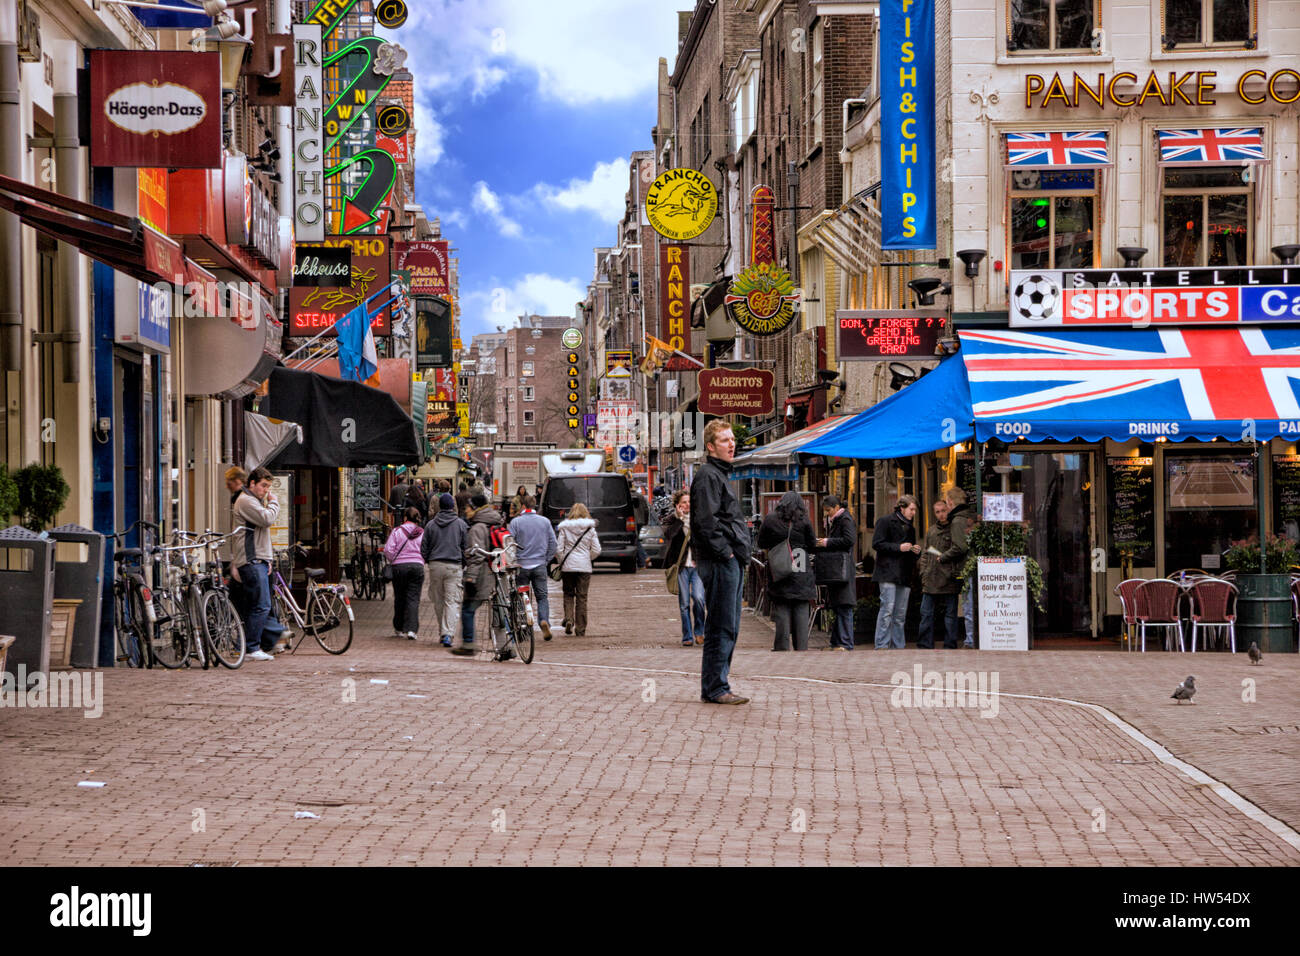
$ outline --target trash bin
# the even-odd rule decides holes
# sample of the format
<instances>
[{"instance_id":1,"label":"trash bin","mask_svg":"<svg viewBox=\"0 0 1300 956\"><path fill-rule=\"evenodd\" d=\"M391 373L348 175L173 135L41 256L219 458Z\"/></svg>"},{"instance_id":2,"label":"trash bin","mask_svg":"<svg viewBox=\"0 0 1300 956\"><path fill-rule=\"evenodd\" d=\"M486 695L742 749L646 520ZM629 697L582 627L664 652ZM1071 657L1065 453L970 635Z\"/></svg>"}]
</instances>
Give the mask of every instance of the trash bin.
<instances>
[{"instance_id":1,"label":"trash bin","mask_svg":"<svg viewBox=\"0 0 1300 956\"><path fill-rule=\"evenodd\" d=\"M54 594L56 600L78 601L68 660L72 667L91 668L98 666L103 584L104 535L71 523L55 529L48 534L55 542L65 544L62 549L56 547ZM85 560L72 556L70 552L80 550L75 545L84 545Z\"/></svg>"},{"instance_id":2,"label":"trash bin","mask_svg":"<svg viewBox=\"0 0 1300 956\"><path fill-rule=\"evenodd\" d=\"M1293 607L1290 591L1290 577L1286 574L1239 574L1235 580L1239 590L1237 606L1236 643L1238 650L1249 648L1251 642L1257 642L1263 653L1293 653Z\"/></svg>"},{"instance_id":3,"label":"trash bin","mask_svg":"<svg viewBox=\"0 0 1300 956\"><path fill-rule=\"evenodd\" d=\"M15 635L15 642L10 648L5 661L5 670L16 677L18 665L25 665L25 671L29 676L36 672L47 673L49 665L50 632L54 586L54 541L46 535L38 535L20 526L15 526L0 531L0 593L5 597L0 603L0 634Z\"/></svg>"}]
</instances>

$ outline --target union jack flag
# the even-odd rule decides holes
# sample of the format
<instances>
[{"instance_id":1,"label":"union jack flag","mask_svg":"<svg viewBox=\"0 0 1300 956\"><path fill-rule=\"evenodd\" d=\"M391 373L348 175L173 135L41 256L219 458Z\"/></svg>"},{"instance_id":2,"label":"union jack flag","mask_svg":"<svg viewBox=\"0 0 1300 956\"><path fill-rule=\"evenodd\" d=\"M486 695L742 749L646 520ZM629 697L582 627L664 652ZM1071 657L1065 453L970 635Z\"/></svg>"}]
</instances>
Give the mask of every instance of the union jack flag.
<instances>
[{"instance_id":1,"label":"union jack flag","mask_svg":"<svg viewBox=\"0 0 1300 956\"><path fill-rule=\"evenodd\" d=\"M1099 166L1109 164L1106 133L1101 131L1011 132L1006 133L1008 152L1008 165L1026 167Z\"/></svg>"},{"instance_id":2,"label":"union jack flag","mask_svg":"<svg viewBox=\"0 0 1300 956\"><path fill-rule=\"evenodd\" d=\"M1265 160L1261 128L1218 128L1214 129L1183 129L1159 130L1158 135L1162 162L1195 163L1217 163L1248 160Z\"/></svg>"},{"instance_id":3,"label":"union jack flag","mask_svg":"<svg viewBox=\"0 0 1300 956\"><path fill-rule=\"evenodd\" d=\"M1058 333L1034 333L1000 330L962 330L960 335L976 421L1002 419L1076 421L1085 426L1133 419L1187 420L1300 419L1300 405L1295 386L1300 377L1300 331L1292 329L1198 328L1178 330L1075 331Z\"/></svg>"}]
</instances>

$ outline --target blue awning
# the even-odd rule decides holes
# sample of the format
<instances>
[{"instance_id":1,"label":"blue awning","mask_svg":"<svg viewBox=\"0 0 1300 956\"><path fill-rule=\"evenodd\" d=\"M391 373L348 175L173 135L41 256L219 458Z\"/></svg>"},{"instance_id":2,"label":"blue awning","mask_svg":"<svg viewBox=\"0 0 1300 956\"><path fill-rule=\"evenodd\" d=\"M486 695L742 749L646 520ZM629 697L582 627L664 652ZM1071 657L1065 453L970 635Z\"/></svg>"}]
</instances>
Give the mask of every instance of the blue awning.
<instances>
[{"instance_id":1,"label":"blue awning","mask_svg":"<svg viewBox=\"0 0 1300 956\"><path fill-rule=\"evenodd\" d=\"M736 458L733 463L731 475L732 480L749 478L786 481L797 481L799 476L799 455L806 454L805 444L816 440L848 423L853 416L841 415L830 417Z\"/></svg>"},{"instance_id":2,"label":"blue awning","mask_svg":"<svg viewBox=\"0 0 1300 956\"><path fill-rule=\"evenodd\" d=\"M857 459L889 459L925 453L971 439L973 435L970 391L964 365L959 356L950 356L917 381L870 408L858 414L832 434L800 448L803 453Z\"/></svg>"},{"instance_id":3,"label":"blue awning","mask_svg":"<svg viewBox=\"0 0 1300 956\"><path fill-rule=\"evenodd\" d=\"M960 354L968 376L977 439L1085 441L1142 439L1259 441L1300 435L1300 328L1216 328L1032 331L962 329Z\"/></svg>"}]
</instances>

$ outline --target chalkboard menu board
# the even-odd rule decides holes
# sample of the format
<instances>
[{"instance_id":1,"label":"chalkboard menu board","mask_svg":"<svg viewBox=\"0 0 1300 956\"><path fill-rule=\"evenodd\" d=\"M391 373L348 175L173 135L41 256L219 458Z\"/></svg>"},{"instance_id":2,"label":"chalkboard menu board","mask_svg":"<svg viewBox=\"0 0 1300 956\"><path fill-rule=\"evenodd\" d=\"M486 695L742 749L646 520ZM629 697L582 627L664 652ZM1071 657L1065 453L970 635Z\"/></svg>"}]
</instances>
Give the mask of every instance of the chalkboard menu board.
<instances>
[{"instance_id":1,"label":"chalkboard menu board","mask_svg":"<svg viewBox=\"0 0 1300 956\"><path fill-rule=\"evenodd\" d=\"M967 500L972 506L972 510L978 512L979 510L975 502L975 457L973 453L957 454L956 471L956 484L966 492ZM985 474L985 491L998 490L997 486L991 489L988 484L989 475Z\"/></svg>"},{"instance_id":2,"label":"chalkboard menu board","mask_svg":"<svg viewBox=\"0 0 1300 956\"><path fill-rule=\"evenodd\" d=\"M369 510L382 512L384 505L382 496L380 492L380 474L376 465L354 470L353 477L354 503L354 510L360 511Z\"/></svg>"},{"instance_id":3,"label":"chalkboard menu board","mask_svg":"<svg viewBox=\"0 0 1300 956\"><path fill-rule=\"evenodd\" d=\"M1107 459L1108 473L1108 497L1110 524L1109 562L1118 567L1126 554L1131 555L1134 567L1151 567L1155 565L1154 544L1154 520L1155 508L1153 458L1149 457L1111 457Z\"/></svg>"},{"instance_id":4,"label":"chalkboard menu board","mask_svg":"<svg viewBox=\"0 0 1300 956\"><path fill-rule=\"evenodd\" d=\"M1300 454L1273 457L1273 481L1274 531L1294 540L1300 540Z\"/></svg>"}]
</instances>

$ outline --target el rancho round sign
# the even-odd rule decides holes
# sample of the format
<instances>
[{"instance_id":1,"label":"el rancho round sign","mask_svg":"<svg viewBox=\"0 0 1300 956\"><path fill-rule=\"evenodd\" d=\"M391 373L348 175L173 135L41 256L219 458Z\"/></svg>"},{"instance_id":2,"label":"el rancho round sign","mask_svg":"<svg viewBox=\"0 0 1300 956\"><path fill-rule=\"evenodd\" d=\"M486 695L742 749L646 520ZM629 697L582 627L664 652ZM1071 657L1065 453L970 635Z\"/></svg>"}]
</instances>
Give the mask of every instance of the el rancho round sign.
<instances>
[{"instance_id":1,"label":"el rancho round sign","mask_svg":"<svg viewBox=\"0 0 1300 956\"><path fill-rule=\"evenodd\" d=\"M645 206L647 218L653 228L664 237L677 242L689 241L703 234L713 222L718 210L718 193L705 173L689 168L677 168L663 173L652 182L646 194Z\"/></svg>"}]
</instances>

